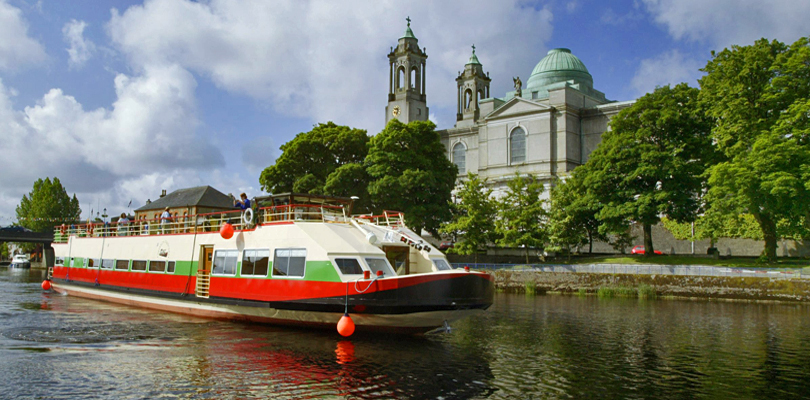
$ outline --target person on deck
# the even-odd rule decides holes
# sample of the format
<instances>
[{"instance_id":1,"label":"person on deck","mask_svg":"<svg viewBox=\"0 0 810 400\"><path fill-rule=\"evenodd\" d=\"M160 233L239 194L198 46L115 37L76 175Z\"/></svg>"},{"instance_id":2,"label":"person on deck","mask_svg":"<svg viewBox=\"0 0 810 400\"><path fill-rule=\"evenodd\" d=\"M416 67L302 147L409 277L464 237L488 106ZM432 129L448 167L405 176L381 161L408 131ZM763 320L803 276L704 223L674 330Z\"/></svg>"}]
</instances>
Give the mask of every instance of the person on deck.
<instances>
[{"instance_id":1,"label":"person on deck","mask_svg":"<svg viewBox=\"0 0 810 400\"><path fill-rule=\"evenodd\" d=\"M171 215L169 212L169 207L165 207L164 211L163 212L160 217L161 229L161 230L163 234L167 233L168 228L166 226L170 223Z\"/></svg>"},{"instance_id":2,"label":"person on deck","mask_svg":"<svg viewBox=\"0 0 810 400\"><path fill-rule=\"evenodd\" d=\"M128 234L128 226L130 222L130 221L127 217L126 213L122 213L118 221L118 235L121 236L127 236Z\"/></svg>"},{"instance_id":3,"label":"person on deck","mask_svg":"<svg viewBox=\"0 0 810 400\"><path fill-rule=\"evenodd\" d=\"M241 193L240 195L240 199L234 199L234 207L238 207L243 211L249 208L251 208L251 204L250 201L245 193Z\"/></svg>"}]
</instances>

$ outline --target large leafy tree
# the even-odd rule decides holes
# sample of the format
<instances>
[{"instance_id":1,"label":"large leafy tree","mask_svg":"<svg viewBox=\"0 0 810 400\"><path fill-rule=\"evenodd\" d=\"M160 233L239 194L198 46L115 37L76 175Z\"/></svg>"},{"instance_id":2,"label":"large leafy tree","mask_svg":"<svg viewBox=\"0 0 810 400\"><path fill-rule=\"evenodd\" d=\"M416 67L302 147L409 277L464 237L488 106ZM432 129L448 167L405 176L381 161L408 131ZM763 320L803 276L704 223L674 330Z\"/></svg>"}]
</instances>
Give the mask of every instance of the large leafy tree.
<instances>
[{"instance_id":1,"label":"large leafy tree","mask_svg":"<svg viewBox=\"0 0 810 400\"><path fill-rule=\"evenodd\" d=\"M507 194L498 202L498 217L496 221L496 231L499 237L496 242L504 246L524 248L525 252L526 263L529 264L529 255L530 249L542 249L548 239L547 228L547 215L541 195L544 189L543 184L532 175L522 176L517 172L515 177L507 182Z\"/></svg>"},{"instance_id":2,"label":"large leafy tree","mask_svg":"<svg viewBox=\"0 0 810 400\"><path fill-rule=\"evenodd\" d=\"M600 221L596 218L602 207L598 199L588 192L584 186L582 177L586 174L587 167L583 166L574 170L571 176L565 182L560 182L551 190L549 212L549 240L555 250L569 250L573 247L588 245L588 252L592 253L594 240L607 240L607 236L599 232Z\"/></svg>"},{"instance_id":3,"label":"large leafy tree","mask_svg":"<svg viewBox=\"0 0 810 400\"><path fill-rule=\"evenodd\" d=\"M701 89L700 99L708 114L715 118L712 136L724 159L709 170L709 191L707 197L712 212L723 214L747 213L753 216L759 225L765 242L762 258L775 261L778 236L777 224L781 220L809 222L810 213L810 154L808 150L808 114L810 107L810 48L806 37L789 46L779 42L762 39L749 46L735 46L715 54L703 70L707 74L700 79Z\"/></svg>"},{"instance_id":4,"label":"large leafy tree","mask_svg":"<svg viewBox=\"0 0 810 400\"><path fill-rule=\"evenodd\" d=\"M692 221L698 212L705 181L702 176L713 155L709 134L712 123L698 107L699 90L682 83L674 87L664 86L642 97L611 120L611 131L604 134L602 143L591 155L583 182L589 194L604 205L597 216L602 222L602 233L623 231L633 220L643 226L645 255L652 255L654 250L650 228L659 221L662 214L678 221Z\"/></svg>"},{"instance_id":5,"label":"large leafy tree","mask_svg":"<svg viewBox=\"0 0 810 400\"><path fill-rule=\"evenodd\" d=\"M447 158L434 124L429 121L415 121L406 125L393 118L382 131L371 139L369 151L366 160L366 170L370 177L368 191L374 203L383 208L404 211L407 224L418 232L423 229L437 236L440 224L451 219L451 214L448 206L458 169Z\"/></svg>"},{"instance_id":6,"label":"large leafy tree","mask_svg":"<svg viewBox=\"0 0 810 400\"><path fill-rule=\"evenodd\" d=\"M363 211L371 206L367 191L368 179L363 167L364 160L368 153L369 138L365 130L336 125L332 122L318 124L311 131L300 133L292 140L281 146L282 154L275 163L264 170L259 178L263 190L274 193L294 192L343 196L359 196L360 200L356 207Z\"/></svg>"},{"instance_id":7,"label":"large leafy tree","mask_svg":"<svg viewBox=\"0 0 810 400\"><path fill-rule=\"evenodd\" d=\"M29 194L24 195L20 203L16 208L16 215L20 225L37 232L51 232L54 226L79 220L81 211L75 193L72 198L68 195L58 178L54 177L52 181L50 178L38 179L34 184L33 189Z\"/></svg>"},{"instance_id":8,"label":"large leafy tree","mask_svg":"<svg viewBox=\"0 0 810 400\"><path fill-rule=\"evenodd\" d=\"M487 188L486 179L482 180L478 175L472 173L458 185L455 194L456 201L451 203L452 215L452 220L441 227L440 232L460 237L452 248L447 251L465 255L474 254L476 264L479 251L486 249L486 245L492 240L495 229L494 221L497 212L495 202L491 199L492 189Z\"/></svg>"}]
</instances>

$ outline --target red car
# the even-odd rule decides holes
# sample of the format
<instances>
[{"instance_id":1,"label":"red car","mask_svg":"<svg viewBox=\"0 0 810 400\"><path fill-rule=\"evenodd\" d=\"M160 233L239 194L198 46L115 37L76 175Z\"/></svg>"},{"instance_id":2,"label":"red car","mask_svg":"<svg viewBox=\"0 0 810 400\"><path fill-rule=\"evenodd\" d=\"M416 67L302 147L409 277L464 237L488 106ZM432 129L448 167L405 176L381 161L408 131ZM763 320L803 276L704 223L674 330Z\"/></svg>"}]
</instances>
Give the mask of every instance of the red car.
<instances>
[{"instance_id":1,"label":"red car","mask_svg":"<svg viewBox=\"0 0 810 400\"><path fill-rule=\"evenodd\" d=\"M453 241L442 241L439 246L439 250L446 250L455 246Z\"/></svg>"},{"instance_id":2,"label":"red car","mask_svg":"<svg viewBox=\"0 0 810 400\"><path fill-rule=\"evenodd\" d=\"M631 254L645 254L645 250L644 246L638 245L634 247L633 247L631 251ZM659 255L663 255L662 251L657 250L653 250L654 254Z\"/></svg>"}]
</instances>

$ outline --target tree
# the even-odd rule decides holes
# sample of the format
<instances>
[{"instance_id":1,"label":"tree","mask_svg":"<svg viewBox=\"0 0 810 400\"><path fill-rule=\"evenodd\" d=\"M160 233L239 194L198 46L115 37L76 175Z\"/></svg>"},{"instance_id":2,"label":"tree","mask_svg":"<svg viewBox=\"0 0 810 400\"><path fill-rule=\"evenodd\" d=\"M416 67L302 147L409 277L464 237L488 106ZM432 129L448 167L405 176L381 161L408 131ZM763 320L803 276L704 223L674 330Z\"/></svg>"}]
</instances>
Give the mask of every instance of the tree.
<instances>
[{"instance_id":1,"label":"tree","mask_svg":"<svg viewBox=\"0 0 810 400\"><path fill-rule=\"evenodd\" d=\"M599 232L600 222L597 217L602 205L596 198L589 194L583 184L582 177L585 173L587 167L583 166L574 170L568 180L558 183L551 191L549 213L549 240L555 250L567 250L569 254L572 247L588 245L588 254L592 253L594 240L607 240L607 236Z\"/></svg>"},{"instance_id":2,"label":"tree","mask_svg":"<svg viewBox=\"0 0 810 400\"><path fill-rule=\"evenodd\" d=\"M452 220L441 227L440 232L448 234L460 235L460 238L448 252L467 255L474 254L476 264L479 251L486 248L487 243L491 241L495 228L494 223L496 212L495 202L491 198L492 190L486 187L486 179L482 180L475 174L471 174L459 184L456 191L456 202L451 203L452 215Z\"/></svg>"},{"instance_id":3,"label":"tree","mask_svg":"<svg viewBox=\"0 0 810 400\"><path fill-rule=\"evenodd\" d=\"M711 135L724 159L709 169L709 190L707 196L711 212L722 214L751 214L759 224L765 244L761 258L775 262L779 234L777 225L781 220L810 222L810 185L810 154L808 150L808 113L810 109L810 49L807 38L801 38L790 47L780 42L762 39L749 46L735 46L715 54L703 70L707 74L700 80L701 90L700 99L708 114L716 119Z\"/></svg>"},{"instance_id":4,"label":"tree","mask_svg":"<svg viewBox=\"0 0 810 400\"><path fill-rule=\"evenodd\" d=\"M659 221L661 214L678 221L691 221L696 217L705 183L702 175L713 156L709 135L711 122L698 107L698 90L679 83L675 88L661 87L637 100L634 105L623 110L611 120L611 131L604 134L600 145L591 155L583 182L590 195L603 204L597 218L602 221L601 232L625 233L632 220L643 226L645 255L651 256L654 250L650 228Z\"/></svg>"},{"instance_id":5,"label":"tree","mask_svg":"<svg viewBox=\"0 0 810 400\"><path fill-rule=\"evenodd\" d=\"M498 204L498 217L496 221L496 231L500 237L496 242L504 246L515 247L523 247L525 251L526 263L529 264L529 252L531 248L542 249L547 240L547 214L544 208L544 202L540 197L543 192L543 184L536 180L533 175L521 176L517 172L515 177L507 182L508 191Z\"/></svg>"},{"instance_id":6,"label":"tree","mask_svg":"<svg viewBox=\"0 0 810 400\"><path fill-rule=\"evenodd\" d=\"M16 214L20 225L37 232L52 232L54 226L79 220L81 211L78 200L75 194L70 198L58 178L54 177L52 182L50 178L38 179L34 184L33 189L28 195L24 195L20 203L16 208Z\"/></svg>"},{"instance_id":7,"label":"tree","mask_svg":"<svg viewBox=\"0 0 810 400\"><path fill-rule=\"evenodd\" d=\"M363 163L368 153L369 138L366 131L338 125L332 122L318 124L311 131L300 133L292 140L281 146L282 154L275 163L264 170L259 178L263 190L273 193L293 192L342 196L359 196L360 200L354 209L364 210L370 208L370 200L367 191L368 180L364 172Z\"/></svg>"},{"instance_id":8,"label":"tree","mask_svg":"<svg viewBox=\"0 0 810 400\"><path fill-rule=\"evenodd\" d=\"M366 159L366 170L371 179L368 190L373 202L380 207L404 211L407 224L418 232L423 229L437 236L441 224L451 219L449 204L458 169L447 158L434 124L429 121L415 121L406 125L393 118L380 133L371 139L368 155Z\"/></svg>"}]
</instances>

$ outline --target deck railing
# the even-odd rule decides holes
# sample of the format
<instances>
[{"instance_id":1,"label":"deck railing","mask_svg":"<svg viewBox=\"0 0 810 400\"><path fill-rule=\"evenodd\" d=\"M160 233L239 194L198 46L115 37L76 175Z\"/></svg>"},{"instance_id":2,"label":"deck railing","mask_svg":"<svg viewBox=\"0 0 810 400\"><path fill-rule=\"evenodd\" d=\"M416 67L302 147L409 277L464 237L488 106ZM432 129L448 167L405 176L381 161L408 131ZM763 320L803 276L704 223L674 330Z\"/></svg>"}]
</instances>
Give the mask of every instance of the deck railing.
<instances>
[{"instance_id":1,"label":"deck railing","mask_svg":"<svg viewBox=\"0 0 810 400\"><path fill-rule=\"evenodd\" d=\"M356 218L361 219L373 224L383 226L404 226L404 213L397 211L389 211L387 210L382 213L384 214L376 215L361 215Z\"/></svg>"},{"instance_id":2,"label":"deck railing","mask_svg":"<svg viewBox=\"0 0 810 400\"><path fill-rule=\"evenodd\" d=\"M321 205L293 204L259 208L252 219L246 218L244 211L236 210L165 218L139 219L126 223L113 222L109 223L98 222L79 225L73 224L54 227L54 243L67 243L69 236L88 237L141 236L209 232L217 232L224 223L230 223L236 231L250 229L256 224L269 224L287 221L338 223L349 223L351 217L347 216L342 206ZM386 211L383 215L362 217L373 223L390 226L402 224L402 212Z\"/></svg>"}]
</instances>

